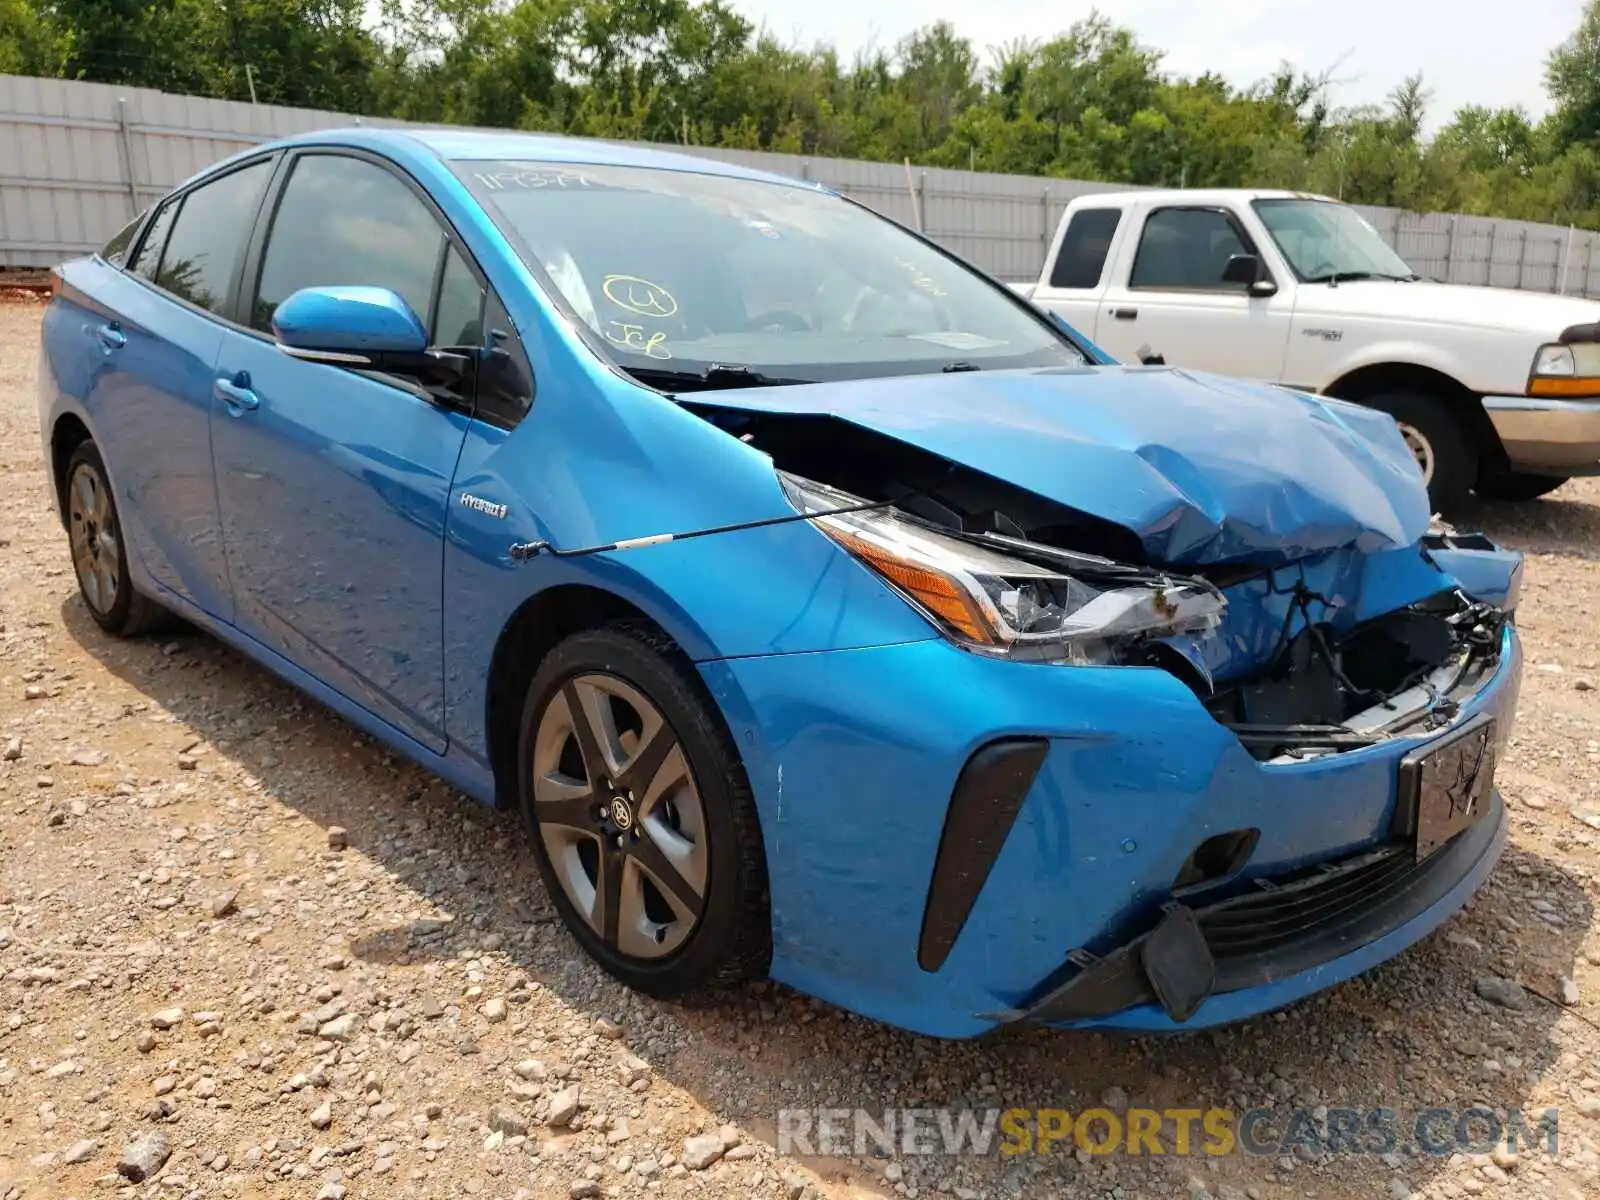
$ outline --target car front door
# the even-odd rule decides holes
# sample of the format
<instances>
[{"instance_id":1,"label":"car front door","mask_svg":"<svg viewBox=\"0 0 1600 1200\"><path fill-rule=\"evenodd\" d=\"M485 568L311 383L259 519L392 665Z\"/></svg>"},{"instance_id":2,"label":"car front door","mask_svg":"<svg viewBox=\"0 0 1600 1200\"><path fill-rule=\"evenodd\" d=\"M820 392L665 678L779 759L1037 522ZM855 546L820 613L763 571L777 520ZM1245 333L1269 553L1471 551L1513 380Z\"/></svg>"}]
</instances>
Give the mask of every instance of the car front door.
<instances>
[{"instance_id":1,"label":"car front door","mask_svg":"<svg viewBox=\"0 0 1600 1200\"><path fill-rule=\"evenodd\" d=\"M126 543L155 583L225 622L232 619L232 599L225 567L210 441L211 373L227 327L222 323L250 232L272 173L273 161L264 158L232 169L164 202L151 218L125 271L109 262L100 268L92 300L98 310L83 323L84 351L99 362L85 404L117 491Z\"/></svg>"},{"instance_id":2,"label":"car front door","mask_svg":"<svg viewBox=\"0 0 1600 1200\"><path fill-rule=\"evenodd\" d=\"M239 628L436 753L444 750L442 614L444 531L450 486L469 420L467 397L424 388L417 381L289 357L277 349L270 332L272 312L294 291L311 286L364 285L389 288L410 303L437 344L455 345L479 337L483 296L480 284L437 212L413 182L381 159L313 149L289 161L247 268L243 315L253 330L229 332L217 361L212 427L222 525Z\"/></svg>"},{"instance_id":3,"label":"car front door","mask_svg":"<svg viewBox=\"0 0 1600 1200\"><path fill-rule=\"evenodd\" d=\"M1234 215L1222 207L1163 206L1148 210L1124 282L1114 283L1102 293L1094 339L1114 356L1127 362L1138 362L1141 350L1160 355L1168 365L1268 381L1279 380L1287 345L1293 308L1292 295L1285 291L1267 295L1253 294L1245 284L1225 281L1222 273L1232 255L1260 253Z\"/></svg>"}]
</instances>

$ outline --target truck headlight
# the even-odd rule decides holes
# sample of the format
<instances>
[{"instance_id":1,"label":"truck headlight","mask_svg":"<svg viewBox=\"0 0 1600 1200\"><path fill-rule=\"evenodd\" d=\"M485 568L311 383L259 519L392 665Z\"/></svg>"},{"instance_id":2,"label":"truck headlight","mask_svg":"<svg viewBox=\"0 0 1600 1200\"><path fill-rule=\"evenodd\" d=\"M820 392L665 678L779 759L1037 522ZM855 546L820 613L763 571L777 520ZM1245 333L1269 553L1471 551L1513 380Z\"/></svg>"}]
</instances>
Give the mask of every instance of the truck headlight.
<instances>
[{"instance_id":1,"label":"truck headlight","mask_svg":"<svg viewBox=\"0 0 1600 1200\"><path fill-rule=\"evenodd\" d=\"M1554 343L1541 346L1537 352L1532 366L1527 390L1529 395L1552 397L1587 397L1600 396L1600 343Z\"/></svg>"},{"instance_id":2,"label":"truck headlight","mask_svg":"<svg viewBox=\"0 0 1600 1200\"><path fill-rule=\"evenodd\" d=\"M923 612L951 639L972 650L1020 658L1085 664L1118 662L1120 648L1135 642L1187 634L1210 634L1220 624L1227 602L1216 589L1200 581L1175 579L1083 555L1086 571L1076 573L1043 565L943 533L891 509L816 516L812 523ZM821 513L866 501L838 490L780 473L783 488L798 511Z\"/></svg>"}]
</instances>

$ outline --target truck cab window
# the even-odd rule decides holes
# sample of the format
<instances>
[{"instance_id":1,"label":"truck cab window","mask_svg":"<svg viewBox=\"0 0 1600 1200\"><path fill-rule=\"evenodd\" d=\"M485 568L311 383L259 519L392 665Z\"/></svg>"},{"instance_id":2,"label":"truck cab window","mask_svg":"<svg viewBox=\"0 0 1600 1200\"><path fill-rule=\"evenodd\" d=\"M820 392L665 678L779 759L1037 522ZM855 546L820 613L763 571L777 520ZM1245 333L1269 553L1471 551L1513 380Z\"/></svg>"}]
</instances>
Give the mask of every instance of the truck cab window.
<instances>
[{"instance_id":1,"label":"truck cab window","mask_svg":"<svg viewBox=\"0 0 1600 1200\"><path fill-rule=\"evenodd\" d=\"M1169 208L1156 210L1147 219L1129 281L1130 288L1139 289L1237 292L1241 286L1223 281L1223 273L1230 256L1254 252L1244 242L1228 214L1217 209Z\"/></svg>"},{"instance_id":2,"label":"truck cab window","mask_svg":"<svg viewBox=\"0 0 1600 1200\"><path fill-rule=\"evenodd\" d=\"M1091 289L1099 286L1113 237L1120 222L1121 210L1114 208L1079 209L1071 217L1052 268L1049 281L1051 287L1066 289Z\"/></svg>"}]
</instances>

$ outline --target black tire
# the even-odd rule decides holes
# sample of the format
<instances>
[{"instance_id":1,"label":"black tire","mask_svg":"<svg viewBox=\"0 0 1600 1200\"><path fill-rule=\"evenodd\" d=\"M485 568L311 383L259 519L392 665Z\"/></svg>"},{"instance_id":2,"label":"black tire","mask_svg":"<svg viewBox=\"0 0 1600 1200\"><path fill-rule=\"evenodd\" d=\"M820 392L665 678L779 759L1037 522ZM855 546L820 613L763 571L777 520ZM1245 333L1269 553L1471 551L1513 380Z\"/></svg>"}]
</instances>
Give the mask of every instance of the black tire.
<instances>
[{"instance_id":1,"label":"black tire","mask_svg":"<svg viewBox=\"0 0 1600 1200\"><path fill-rule=\"evenodd\" d=\"M1569 477L1545 475L1511 471L1506 471L1486 476L1478 481L1473 490L1481 497L1505 501L1529 501L1546 495L1568 482Z\"/></svg>"},{"instance_id":2,"label":"black tire","mask_svg":"<svg viewBox=\"0 0 1600 1200\"><path fill-rule=\"evenodd\" d=\"M1433 466L1428 488L1431 506L1436 514L1457 510L1464 502L1477 479L1480 454L1467 399L1452 400L1422 391L1398 390L1365 398L1360 401L1363 405L1386 412L1402 425L1409 444L1413 433L1421 438L1431 453Z\"/></svg>"},{"instance_id":3,"label":"black tire","mask_svg":"<svg viewBox=\"0 0 1600 1200\"><path fill-rule=\"evenodd\" d=\"M116 501L103 460L93 440L80 442L69 457L60 486L75 574L86 609L101 628L117 637L134 637L153 632L174 622L171 613L151 598L133 588L128 567L128 554ZM94 496L92 520L83 497L74 495L81 478L83 488L92 488Z\"/></svg>"},{"instance_id":4,"label":"black tire","mask_svg":"<svg viewBox=\"0 0 1600 1200\"><path fill-rule=\"evenodd\" d=\"M623 622L568 636L545 657L528 689L520 725L517 774L520 801L541 878L568 930L603 969L631 988L660 999L677 999L700 990L727 986L768 973L771 953L771 919L765 858L759 820L746 772L719 711L684 653L659 631L639 623ZM535 752L548 755L546 713L559 703L566 712L578 686L597 677L616 680L638 692L654 706L683 753L703 816L705 878L700 910L683 943L663 957L647 958L626 954L599 932L571 899L553 861L537 809L552 811L534 801ZM640 805L637 819L596 840L594 853L612 854L611 839L632 837L632 845L613 856L618 863L648 838L644 805ZM577 748L588 788L598 787L575 730L567 750ZM573 804L597 808L606 794L598 792ZM620 775L605 790L609 793L633 787ZM596 895L599 891L598 868L585 867ZM560 833L571 832L563 822L555 822ZM565 767L562 776L578 778Z\"/></svg>"}]
</instances>

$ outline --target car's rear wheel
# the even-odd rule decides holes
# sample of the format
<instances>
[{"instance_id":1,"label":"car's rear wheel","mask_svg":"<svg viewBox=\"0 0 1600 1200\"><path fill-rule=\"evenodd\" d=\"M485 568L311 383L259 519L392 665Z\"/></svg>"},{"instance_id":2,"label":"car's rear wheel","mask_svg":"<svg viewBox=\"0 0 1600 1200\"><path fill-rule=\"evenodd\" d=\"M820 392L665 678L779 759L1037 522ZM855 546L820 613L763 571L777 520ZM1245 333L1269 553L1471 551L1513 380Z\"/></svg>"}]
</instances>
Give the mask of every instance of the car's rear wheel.
<instances>
[{"instance_id":1,"label":"car's rear wheel","mask_svg":"<svg viewBox=\"0 0 1600 1200\"><path fill-rule=\"evenodd\" d=\"M770 956L770 915L760 827L747 777L720 715L685 655L655 630L624 624L573 634L550 651L529 688L521 723L519 770L521 801L541 876L562 919L586 951L616 978L645 993L665 999L765 972Z\"/></svg>"},{"instance_id":2,"label":"car's rear wheel","mask_svg":"<svg viewBox=\"0 0 1600 1200\"><path fill-rule=\"evenodd\" d=\"M1402 436L1415 459L1428 489L1431 507L1436 513L1456 510L1464 502L1476 479L1479 454L1463 405L1453 405L1440 397L1419 391L1399 390L1364 398L1363 405L1387 412L1396 420Z\"/></svg>"},{"instance_id":3,"label":"car's rear wheel","mask_svg":"<svg viewBox=\"0 0 1600 1200\"><path fill-rule=\"evenodd\" d=\"M1504 501L1526 501L1541 497L1555 490L1567 482L1569 477L1508 471L1486 476L1477 482L1473 490L1481 496Z\"/></svg>"},{"instance_id":4,"label":"car's rear wheel","mask_svg":"<svg viewBox=\"0 0 1600 1200\"><path fill-rule=\"evenodd\" d=\"M83 601L97 624L115 636L130 637L153 631L171 620L170 614L155 601L136 590L131 583L120 518L103 460L93 440L80 443L69 456L62 487L73 564Z\"/></svg>"}]
</instances>

